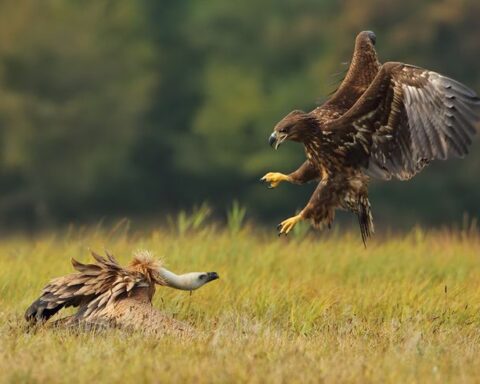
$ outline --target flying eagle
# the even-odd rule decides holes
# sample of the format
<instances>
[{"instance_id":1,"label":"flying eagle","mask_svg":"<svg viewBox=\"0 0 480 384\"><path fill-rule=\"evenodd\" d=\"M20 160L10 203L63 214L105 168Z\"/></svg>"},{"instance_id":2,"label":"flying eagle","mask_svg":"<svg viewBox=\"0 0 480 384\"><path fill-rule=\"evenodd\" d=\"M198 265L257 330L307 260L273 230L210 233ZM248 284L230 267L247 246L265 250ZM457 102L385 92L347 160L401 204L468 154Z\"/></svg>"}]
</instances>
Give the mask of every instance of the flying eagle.
<instances>
[{"instance_id":1,"label":"flying eagle","mask_svg":"<svg viewBox=\"0 0 480 384\"><path fill-rule=\"evenodd\" d=\"M216 272L193 272L181 275L177 275L165 269L159 261L154 260L148 252L139 252L127 267L121 267L114 257L107 252L106 258L92 252L93 257L97 263L91 264L83 264L72 258L72 265L77 272L69 275L53 279L43 290L41 296L26 310L25 317L29 323L41 323L45 322L63 308L72 307L78 307L78 311L74 315L59 320L55 324L66 326L76 325L99 326L114 326L124 328L136 329L149 332L160 332L169 330L180 331L190 331L189 326L162 313L152 306L152 299L155 292L156 285L166 286L182 290L192 291L220 277Z\"/></svg>"},{"instance_id":2,"label":"flying eagle","mask_svg":"<svg viewBox=\"0 0 480 384\"><path fill-rule=\"evenodd\" d=\"M374 227L368 193L369 178L408 180L418 173L432 160L463 156L467 153L480 118L480 100L473 91L461 83L432 71L397 62L379 63L374 46L377 37L370 31L363 31L357 36L352 60L344 81L328 101L308 113L297 110L292 111L277 124L269 139L269 144L276 149L286 140L304 143L307 160L295 171L287 175L275 172L268 173L261 179L273 188L283 181L300 184L315 180L320 181L307 205L299 214L284 221L278 226L279 234L288 234L299 221L309 219L317 229L331 225L337 208L351 211L358 216L363 243L374 231Z\"/></svg>"}]
</instances>

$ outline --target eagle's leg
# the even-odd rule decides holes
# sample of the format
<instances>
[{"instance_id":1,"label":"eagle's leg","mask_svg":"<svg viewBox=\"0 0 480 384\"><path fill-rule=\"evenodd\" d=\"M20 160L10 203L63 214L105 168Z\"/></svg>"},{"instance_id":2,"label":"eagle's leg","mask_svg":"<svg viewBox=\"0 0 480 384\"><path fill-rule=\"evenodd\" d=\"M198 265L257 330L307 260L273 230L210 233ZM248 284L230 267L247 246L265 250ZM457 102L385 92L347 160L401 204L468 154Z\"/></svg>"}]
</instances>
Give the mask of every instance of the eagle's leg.
<instances>
[{"instance_id":1,"label":"eagle's leg","mask_svg":"<svg viewBox=\"0 0 480 384\"><path fill-rule=\"evenodd\" d=\"M260 179L262 181L268 184L269 184L268 188L274 188L278 186L282 181L291 181L290 177L287 175L281 173L275 172L269 172Z\"/></svg>"},{"instance_id":2,"label":"eagle's leg","mask_svg":"<svg viewBox=\"0 0 480 384\"><path fill-rule=\"evenodd\" d=\"M323 177L321 172L318 167L308 160L306 160L297 170L293 172L288 175L292 183L299 184L304 184L313 180L317 180Z\"/></svg>"},{"instance_id":3,"label":"eagle's leg","mask_svg":"<svg viewBox=\"0 0 480 384\"><path fill-rule=\"evenodd\" d=\"M306 160L297 170L287 175L280 173L274 172L270 172L263 176L260 180L265 182L269 184L269 188L274 188L280 184L280 182L287 181L296 184L303 184L316 179L320 178L321 175L317 167L308 160Z\"/></svg>"},{"instance_id":4,"label":"eagle's leg","mask_svg":"<svg viewBox=\"0 0 480 384\"><path fill-rule=\"evenodd\" d=\"M283 221L277 227L279 231L278 234L280 237L282 234L287 235L293 229L296 224L304 219L302 212L301 211L298 215L294 216Z\"/></svg>"},{"instance_id":5,"label":"eagle's leg","mask_svg":"<svg viewBox=\"0 0 480 384\"><path fill-rule=\"evenodd\" d=\"M314 226L319 229L325 226L330 226L333 221L335 210L339 205L338 196L339 198L339 187L338 183L329 181L327 177L320 182L312 195L308 203L305 207L299 214L284 221L278 226L279 230L279 235L284 234L288 234L297 223L302 220L311 220Z\"/></svg>"}]
</instances>

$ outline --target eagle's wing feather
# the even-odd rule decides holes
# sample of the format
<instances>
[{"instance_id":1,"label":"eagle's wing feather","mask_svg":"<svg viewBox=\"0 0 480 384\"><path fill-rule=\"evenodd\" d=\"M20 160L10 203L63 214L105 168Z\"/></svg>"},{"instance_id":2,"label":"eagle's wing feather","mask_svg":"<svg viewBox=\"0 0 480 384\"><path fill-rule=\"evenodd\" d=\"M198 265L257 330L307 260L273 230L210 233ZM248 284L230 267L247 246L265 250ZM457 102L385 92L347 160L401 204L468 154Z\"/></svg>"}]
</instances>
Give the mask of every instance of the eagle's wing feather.
<instances>
[{"instance_id":1,"label":"eagle's wing feather","mask_svg":"<svg viewBox=\"0 0 480 384\"><path fill-rule=\"evenodd\" d=\"M374 46L375 42L375 35L369 31L363 31L356 36L355 46L353 56L349 68L343 81L335 92L326 103L319 107L323 110L331 107L337 110L345 111L352 107L357 100L365 91L371 83L377 74L380 66Z\"/></svg>"},{"instance_id":2,"label":"eagle's wing feather","mask_svg":"<svg viewBox=\"0 0 480 384\"><path fill-rule=\"evenodd\" d=\"M348 112L325 127L325 131L332 133L336 153L344 157L352 164L361 164L366 168L369 175L384 179L395 177L401 180L409 179L424 168L431 160L448 158L453 156L460 157L465 155L476 131L476 125L480 119L480 100L474 92L459 82L431 71L400 63L389 62L384 64L368 89Z\"/></svg>"},{"instance_id":3,"label":"eagle's wing feather","mask_svg":"<svg viewBox=\"0 0 480 384\"><path fill-rule=\"evenodd\" d=\"M97 264L84 264L72 259L72 265L79 272L54 279L43 289L42 294L27 310L25 314L26 319L30 321L45 321L64 307L81 307L76 316L86 319L95 316L116 300L121 294L126 294L135 287L149 286L143 275L126 269L119 265L113 256L109 255L105 259L92 251L92 255L95 259Z\"/></svg>"}]
</instances>

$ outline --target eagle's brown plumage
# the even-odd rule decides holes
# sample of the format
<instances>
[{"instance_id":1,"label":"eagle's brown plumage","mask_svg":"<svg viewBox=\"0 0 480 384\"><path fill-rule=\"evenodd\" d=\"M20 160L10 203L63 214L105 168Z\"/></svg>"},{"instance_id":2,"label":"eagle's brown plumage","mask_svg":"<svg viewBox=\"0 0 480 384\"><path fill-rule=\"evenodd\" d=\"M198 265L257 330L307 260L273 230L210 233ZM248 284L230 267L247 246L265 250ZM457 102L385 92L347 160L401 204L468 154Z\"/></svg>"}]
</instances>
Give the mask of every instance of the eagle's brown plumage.
<instances>
[{"instance_id":1,"label":"eagle's brown plumage","mask_svg":"<svg viewBox=\"0 0 480 384\"><path fill-rule=\"evenodd\" d=\"M69 275L53 279L43 290L41 296L26 310L25 317L30 323L44 322L63 308L72 307L78 307L76 314L59 320L56 324L67 325L75 325L79 324L97 326L115 326L157 332L166 330L183 331L189 331L190 327L186 324L175 320L155 309L152 305L152 299L155 292L155 285L165 285L164 281L158 272L161 265L158 261L153 260L147 253L137 255L128 267L122 267L111 254L107 254L105 258L93 252L91 253L96 262L92 264L84 264L72 259L72 265L78 272Z\"/></svg>"},{"instance_id":2,"label":"eagle's brown plumage","mask_svg":"<svg viewBox=\"0 0 480 384\"><path fill-rule=\"evenodd\" d=\"M374 232L368 193L368 178L408 180L423 169L432 160L453 157L462 157L467 153L480 118L480 100L474 92L461 83L432 71L397 62L379 63L374 49L375 39L373 32L364 31L357 36L353 58L345 79L337 91L327 102L310 112L293 111L278 123L269 140L276 148L285 140L303 142L308 160L296 171L288 175L277 173L268 173L262 179L274 187L282 180L300 184L313 180L319 180L319 184L307 205L300 214L281 223L279 227L281 233L288 233L299 220L310 219L316 227L331 226L336 208L341 208L352 211L358 215L363 242Z\"/></svg>"}]
</instances>

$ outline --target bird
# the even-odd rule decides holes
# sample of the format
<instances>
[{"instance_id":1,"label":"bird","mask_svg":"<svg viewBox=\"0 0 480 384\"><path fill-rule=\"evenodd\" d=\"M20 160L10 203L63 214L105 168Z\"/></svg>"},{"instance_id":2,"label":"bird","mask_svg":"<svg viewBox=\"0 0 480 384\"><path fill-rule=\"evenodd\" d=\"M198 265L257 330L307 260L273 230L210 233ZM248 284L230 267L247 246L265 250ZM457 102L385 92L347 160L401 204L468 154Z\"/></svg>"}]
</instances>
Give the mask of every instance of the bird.
<instances>
[{"instance_id":1,"label":"bird","mask_svg":"<svg viewBox=\"0 0 480 384\"><path fill-rule=\"evenodd\" d=\"M399 62L379 62L375 48L376 36L372 31L362 31L356 36L353 56L343 82L327 101L309 112L293 110L278 122L269 138L269 143L275 150L286 140L303 143L307 160L293 173L268 172L260 180L268 184L269 188L275 188L282 182L300 184L315 180L318 184L306 206L296 215L281 222L278 226L278 235L287 235L298 222L309 219L315 228L331 227L337 209L347 210L357 215L362 239L365 246L368 238L375 232L371 206L368 197L368 185L371 178L383 180L409 180L434 160L465 156L477 130L480 117L480 100L475 92L460 82L430 70Z\"/></svg>"},{"instance_id":2,"label":"bird","mask_svg":"<svg viewBox=\"0 0 480 384\"><path fill-rule=\"evenodd\" d=\"M39 298L34 301L25 312L25 318L30 325L43 324L63 308L74 307L79 308L75 314L56 321L54 326L84 326L89 329L114 327L137 330L152 333L171 331L188 333L193 330L188 324L174 319L153 307L152 301L157 285L188 291L195 290L220 277L216 272L194 272L178 275L164 268L161 262L154 259L149 251L138 251L129 265L125 267L121 266L112 254L106 251L106 258L91 251L95 264L84 264L72 258L72 266L78 272L52 279L44 288Z\"/></svg>"}]
</instances>

